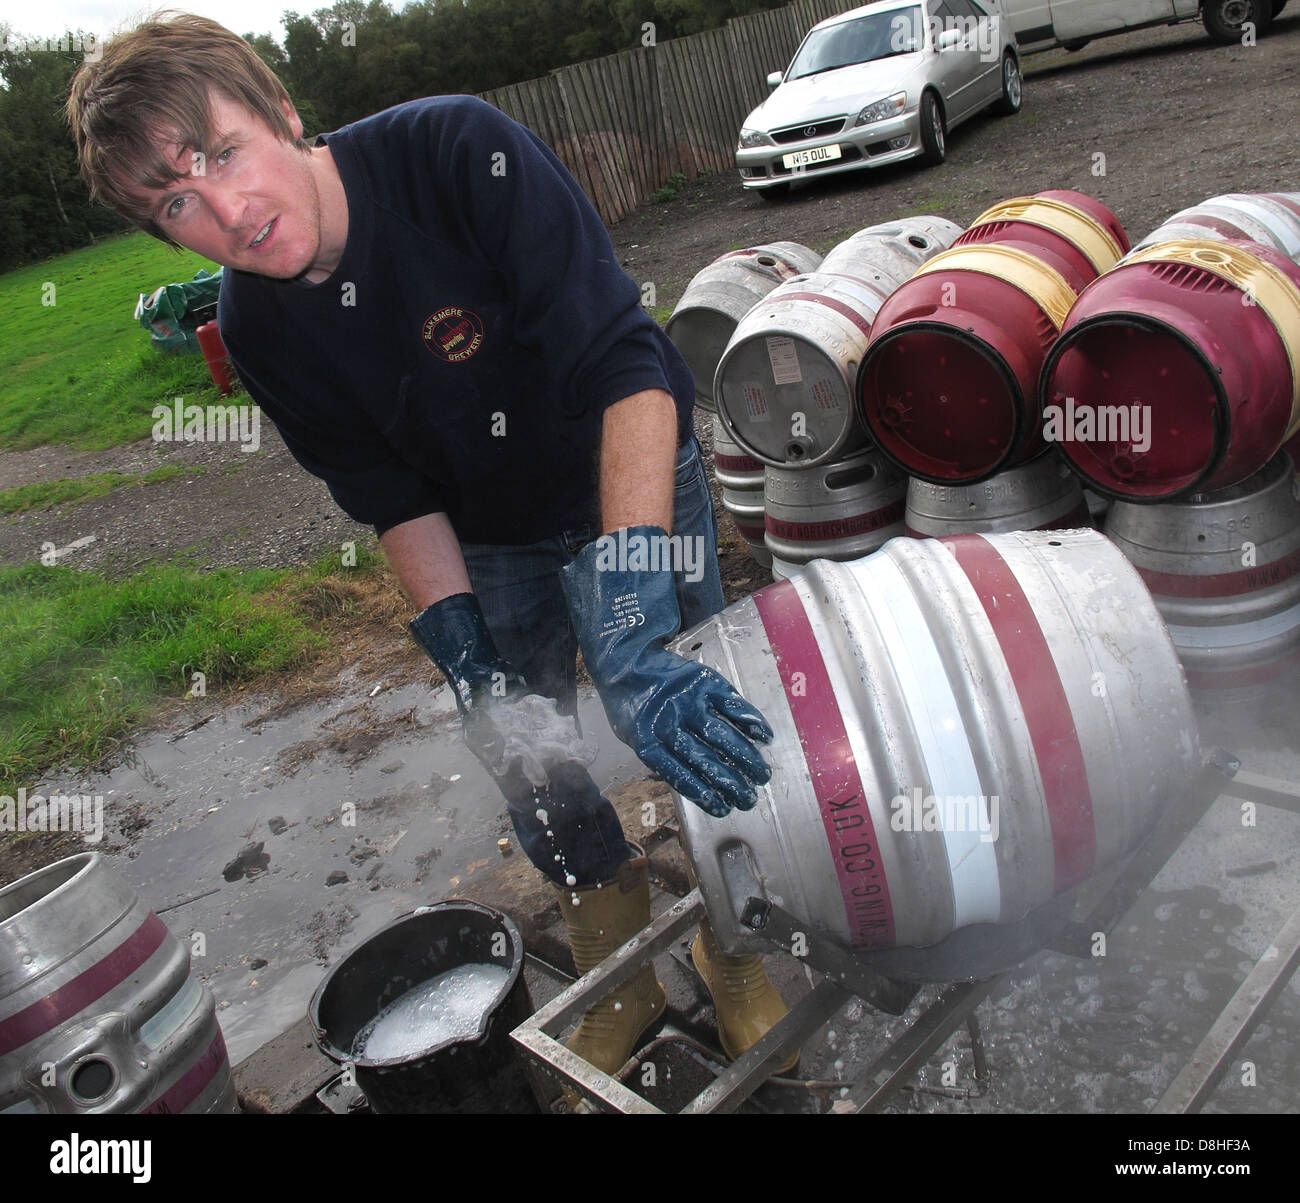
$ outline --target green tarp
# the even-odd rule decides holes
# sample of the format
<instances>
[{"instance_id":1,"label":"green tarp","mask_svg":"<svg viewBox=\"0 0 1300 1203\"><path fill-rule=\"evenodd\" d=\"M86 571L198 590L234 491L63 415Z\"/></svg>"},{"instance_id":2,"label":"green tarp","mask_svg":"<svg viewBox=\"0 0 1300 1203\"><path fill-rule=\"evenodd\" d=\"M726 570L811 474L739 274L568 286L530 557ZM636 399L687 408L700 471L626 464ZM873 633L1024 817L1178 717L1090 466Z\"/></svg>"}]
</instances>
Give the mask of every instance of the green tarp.
<instances>
[{"instance_id":1,"label":"green tarp","mask_svg":"<svg viewBox=\"0 0 1300 1203\"><path fill-rule=\"evenodd\" d=\"M197 327L214 318L223 269L219 269L214 275L201 269L191 281L162 286L150 295L140 294L134 316L149 333L152 346L157 350L170 353L201 353L196 334Z\"/></svg>"}]
</instances>

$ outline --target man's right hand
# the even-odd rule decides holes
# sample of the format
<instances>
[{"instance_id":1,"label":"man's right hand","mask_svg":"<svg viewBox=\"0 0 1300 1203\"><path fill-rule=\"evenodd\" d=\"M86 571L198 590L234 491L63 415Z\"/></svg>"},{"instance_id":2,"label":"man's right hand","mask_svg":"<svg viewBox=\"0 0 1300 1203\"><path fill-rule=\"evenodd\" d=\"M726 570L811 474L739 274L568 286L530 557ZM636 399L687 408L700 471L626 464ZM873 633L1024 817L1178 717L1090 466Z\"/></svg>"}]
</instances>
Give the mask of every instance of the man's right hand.
<instances>
[{"instance_id":1,"label":"man's right hand","mask_svg":"<svg viewBox=\"0 0 1300 1203\"><path fill-rule=\"evenodd\" d=\"M412 634L443 673L452 688L462 720L463 736L472 751L509 798L547 785L551 770L560 764L589 762L592 758L578 736L573 718L557 714L554 700L537 694L497 651L474 594L458 592L426 608L409 624Z\"/></svg>"}]
</instances>

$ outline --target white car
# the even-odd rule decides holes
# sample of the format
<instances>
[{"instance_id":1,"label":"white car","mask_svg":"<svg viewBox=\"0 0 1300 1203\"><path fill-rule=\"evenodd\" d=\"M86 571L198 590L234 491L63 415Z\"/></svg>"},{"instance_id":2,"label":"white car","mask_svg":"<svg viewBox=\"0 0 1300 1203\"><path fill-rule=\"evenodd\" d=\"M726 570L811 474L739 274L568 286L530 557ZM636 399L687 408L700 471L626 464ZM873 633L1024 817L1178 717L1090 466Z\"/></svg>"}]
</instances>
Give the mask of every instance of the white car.
<instances>
[{"instance_id":1,"label":"white car","mask_svg":"<svg viewBox=\"0 0 1300 1203\"><path fill-rule=\"evenodd\" d=\"M1022 93L1020 59L1012 29L999 0L879 0L818 23L805 37L786 71L767 77L775 91L745 121L735 156L744 186L768 198L787 190L794 179L834 174L916 158L937 165L946 157L946 132L990 105L1009 115L1020 111Z\"/></svg>"}]
</instances>

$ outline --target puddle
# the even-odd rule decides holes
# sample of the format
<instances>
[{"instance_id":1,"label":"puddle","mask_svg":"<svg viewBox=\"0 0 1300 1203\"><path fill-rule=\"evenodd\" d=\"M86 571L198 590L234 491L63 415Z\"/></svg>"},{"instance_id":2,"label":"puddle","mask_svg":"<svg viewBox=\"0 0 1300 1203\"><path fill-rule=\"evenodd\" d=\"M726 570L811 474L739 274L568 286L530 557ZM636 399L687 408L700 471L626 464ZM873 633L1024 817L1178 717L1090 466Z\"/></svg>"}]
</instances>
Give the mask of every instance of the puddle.
<instances>
[{"instance_id":1,"label":"puddle","mask_svg":"<svg viewBox=\"0 0 1300 1203\"><path fill-rule=\"evenodd\" d=\"M141 738L129 763L102 777L79 778L78 792L103 795L107 842L127 845L111 861L191 951L192 966L213 992L233 1065L305 1016L312 992L333 962L365 937L406 911L457 895L457 885L500 860L496 840L513 834L502 797L462 741L451 692L414 684L368 698L363 691L280 714L271 698L253 698L180 735L167 731ZM645 775L639 761L611 733L597 695L588 689L579 697L580 720L599 751L590 772L601 787ZM57 780L40 786L43 793L72 783Z\"/></svg>"}]
</instances>

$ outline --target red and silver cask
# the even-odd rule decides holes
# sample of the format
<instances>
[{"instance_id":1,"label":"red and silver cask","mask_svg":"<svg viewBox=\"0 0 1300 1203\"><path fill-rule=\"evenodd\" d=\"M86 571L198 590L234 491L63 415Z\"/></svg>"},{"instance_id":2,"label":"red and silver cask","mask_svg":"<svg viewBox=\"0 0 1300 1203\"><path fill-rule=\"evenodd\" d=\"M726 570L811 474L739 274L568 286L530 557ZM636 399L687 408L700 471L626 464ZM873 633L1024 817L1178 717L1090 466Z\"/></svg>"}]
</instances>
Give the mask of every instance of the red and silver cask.
<instances>
[{"instance_id":1,"label":"red and silver cask","mask_svg":"<svg viewBox=\"0 0 1300 1203\"><path fill-rule=\"evenodd\" d=\"M1115 501L1106 522L1106 533L1137 567L1166 622L1192 689L1210 689L1249 686L1295 672L1300 660L1300 488L1289 456L1283 451L1253 477L1239 485L1184 501L1152 506Z\"/></svg>"},{"instance_id":2,"label":"red and silver cask","mask_svg":"<svg viewBox=\"0 0 1300 1203\"><path fill-rule=\"evenodd\" d=\"M792 469L767 468L765 476L765 541L775 567L779 561L786 576L789 567L820 558L842 561L860 558L878 549L890 539L902 535L907 479L872 448L819 467Z\"/></svg>"},{"instance_id":3,"label":"red and silver cask","mask_svg":"<svg viewBox=\"0 0 1300 1203\"><path fill-rule=\"evenodd\" d=\"M83 853L54 863L0 890L0 1113L210 1113L238 1111L226 1049L210 992L190 970L189 952L100 853Z\"/></svg>"},{"instance_id":4,"label":"red and silver cask","mask_svg":"<svg viewBox=\"0 0 1300 1203\"><path fill-rule=\"evenodd\" d=\"M763 752L774 771L753 809L716 820L685 800L677 805L685 844L717 937L729 951L762 950L763 942L738 919L749 897L766 899L847 949L863 951L934 945L965 926L1015 923L1134 849L1168 800L1187 788L1201 764L1192 706L1173 644L1138 572L1102 534L1080 530L893 540L871 556L845 564L816 560L788 581L766 587L678 638L673 650L714 667L766 716L776 738Z\"/></svg>"},{"instance_id":5,"label":"red and silver cask","mask_svg":"<svg viewBox=\"0 0 1300 1203\"><path fill-rule=\"evenodd\" d=\"M966 533L996 533L1021 530L1089 528L1094 525L1084 494L1075 474L1056 456L1049 453L974 485L937 484L913 478L908 483L905 524L906 534L917 538Z\"/></svg>"},{"instance_id":6,"label":"red and silver cask","mask_svg":"<svg viewBox=\"0 0 1300 1203\"><path fill-rule=\"evenodd\" d=\"M804 245L792 242L777 242L728 252L699 271L690 282L665 326L665 332L680 350L695 379L696 403L705 410L714 411L713 384L718 362L740 318L783 281L818 268L822 257Z\"/></svg>"}]
</instances>

